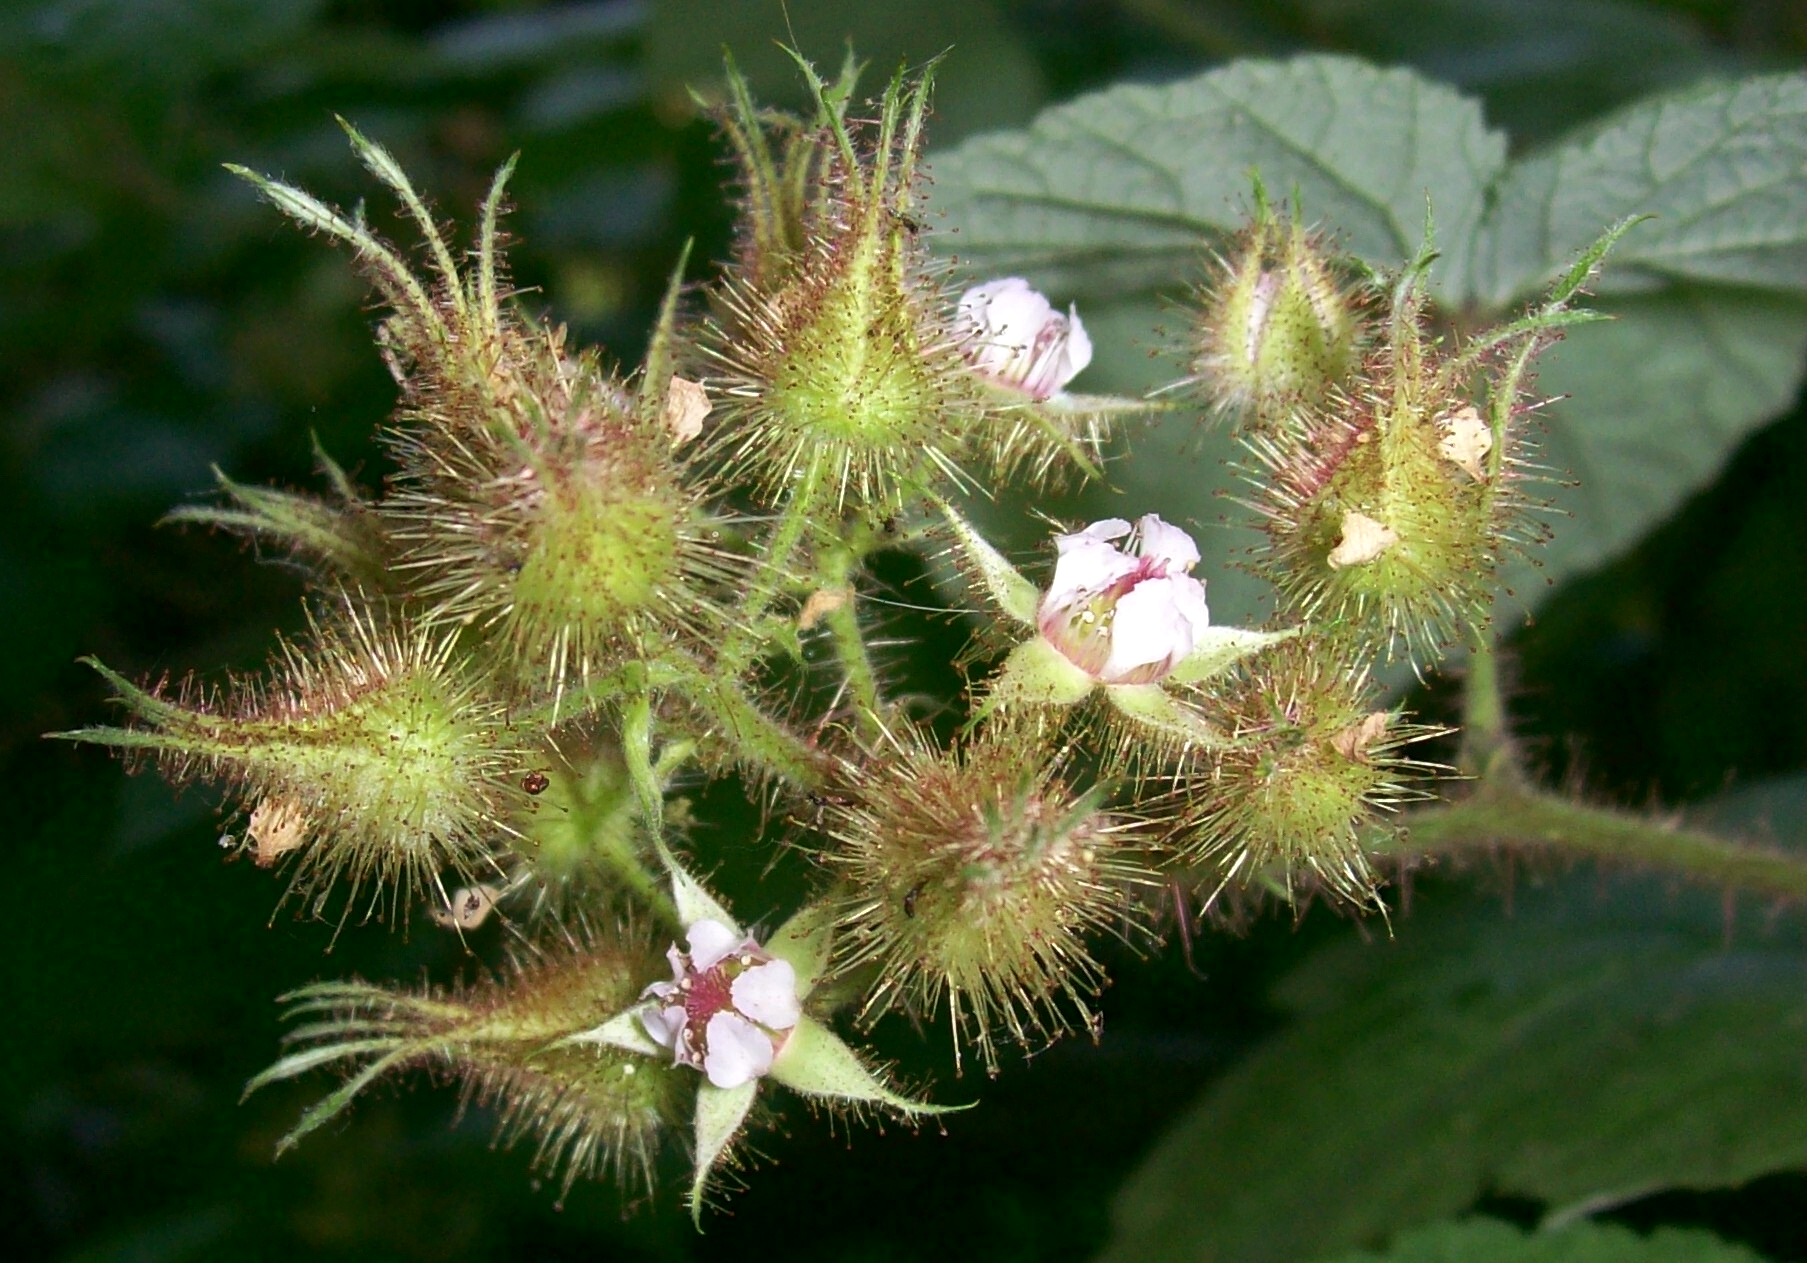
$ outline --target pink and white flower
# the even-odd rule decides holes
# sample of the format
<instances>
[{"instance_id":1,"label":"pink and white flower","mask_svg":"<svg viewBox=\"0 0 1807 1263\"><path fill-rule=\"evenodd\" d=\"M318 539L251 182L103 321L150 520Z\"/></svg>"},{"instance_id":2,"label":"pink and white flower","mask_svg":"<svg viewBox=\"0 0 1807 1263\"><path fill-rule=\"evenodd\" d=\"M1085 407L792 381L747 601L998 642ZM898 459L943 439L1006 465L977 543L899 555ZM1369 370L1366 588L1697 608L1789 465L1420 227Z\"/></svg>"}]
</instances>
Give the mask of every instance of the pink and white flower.
<instances>
[{"instance_id":1,"label":"pink and white flower","mask_svg":"<svg viewBox=\"0 0 1807 1263\"><path fill-rule=\"evenodd\" d=\"M1020 277L1007 277L970 288L959 300L956 326L966 357L976 371L998 384L1022 391L1038 402L1059 394L1068 382L1092 361L1093 347L1074 308L1064 315L1056 311L1045 297Z\"/></svg>"},{"instance_id":2,"label":"pink and white flower","mask_svg":"<svg viewBox=\"0 0 1807 1263\"><path fill-rule=\"evenodd\" d=\"M1190 653L1210 622L1203 583L1189 573L1201 557L1196 545L1187 533L1150 513L1134 524L1120 518L1096 522L1079 532L1055 537L1059 555L1052 581L1038 606L1037 623L1042 636L1069 661L1103 685L1150 684L1164 678ZM1111 542L1130 537L1127 551Z\"/></svg>"},{"instance_id":3,"label":"pink and white flower","mask_svg":"<svg viewBox=\"0 0 1807 1263\"><path fill-rule=\"evenodd\" d=\"M772 957L752 938L719 921L706 918L692 923L685 932L690 950L682 953L674 942L667 953L674 979L649 985L642 996L656 1002L640 1012L640 1023L655 1042L671 1051L675 1063L701 1069L716 1088L735 1088L767 1074L801 1015L796 971L790 962Z\"/></svg>"}]
</instances>

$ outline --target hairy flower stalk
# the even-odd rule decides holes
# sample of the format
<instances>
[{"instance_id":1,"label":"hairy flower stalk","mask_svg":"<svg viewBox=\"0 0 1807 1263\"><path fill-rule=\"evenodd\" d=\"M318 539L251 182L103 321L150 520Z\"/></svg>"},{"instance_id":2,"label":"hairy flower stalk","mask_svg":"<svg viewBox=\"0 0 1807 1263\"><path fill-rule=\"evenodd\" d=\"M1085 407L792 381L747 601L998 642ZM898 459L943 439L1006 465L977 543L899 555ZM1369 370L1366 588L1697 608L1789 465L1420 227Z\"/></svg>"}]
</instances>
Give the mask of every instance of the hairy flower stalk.
<instances>
[{"instance_id":1,"label":"hairy flower stalk","mask_svg":"<svg viewBox=\"0 0 1807 1263\"><path fill-rule=\"evenodd\" d=\"M914 729L891 728L876 743L845 759L840 777L825 797L826 860L839 875L837 969L874 975L860 1012L868 1022L895 1008L923 1018L948 1008L957 1060L972 1046L989 1072L997 1073L999 1042L1006 1040L1034 1051L1069 1029L1089 1027L1104 976L1086 941L1092 935L1122 932L1131 891L1154 880L1138 855L1133 823L1100 810L1101 794L1072 787L1072 749L1050 750L1028 733L999 731L944 752Z\"/></svg>"},{"instance_id":2,"label":"hairy flower stalk","mask_svg":"<svg viewBox=\"0 0 1807 1263\"><path fill-rule=\"evenodd\" d=\"M454 637L403 623L380 625L349 602L329 620L313 622L303 642L282 642L267 678L233 680L223 696L187 687L174 699L140 688L95 662L135 721L130 728L84 728L61 736L155 756L164 775L177 783L206 778L232 788L248 815L242 846L261 865L293 862L292 891L318 904L341 878L349 887L347 911L370 884L372 912L394 888L418 894L432 888L441 907L449 900L440 878L447 870L468 881L500 871L493 850L510 832L524 757L503 705L487 698L465 671Z\"/></svg>"},{"instance_id":3,"label":"hairy flower stalk","mask_svg":"<svg viewBox=\"0 0 1807 1263\"><path fill-rule=\"evenodd\" d=\"M449 1073L463 1084L464 1100L498 1110L498 1138L508 1146L527 1138L534 1143L533 1167L557 1178L566 1192L578 1178L607 1177L652 1187L652 1164L663 1135L682 1119L688 1087L681 1075L621 1050L568 1039L630 1001L651 956L643 936L620 927L563 934L542 950L517 957L507 974L458 993L396 991L356 982L318 983L285 996L291 1020L306 1019L289 1032L285 1057L250 1082L247 1093L322 1066L339 1064L350 1072L344 1084L309 1110L280 1144L279 1153L340 1114L361 1091L380 1078L421 1070Z\"/></svg>"}]
</instances>

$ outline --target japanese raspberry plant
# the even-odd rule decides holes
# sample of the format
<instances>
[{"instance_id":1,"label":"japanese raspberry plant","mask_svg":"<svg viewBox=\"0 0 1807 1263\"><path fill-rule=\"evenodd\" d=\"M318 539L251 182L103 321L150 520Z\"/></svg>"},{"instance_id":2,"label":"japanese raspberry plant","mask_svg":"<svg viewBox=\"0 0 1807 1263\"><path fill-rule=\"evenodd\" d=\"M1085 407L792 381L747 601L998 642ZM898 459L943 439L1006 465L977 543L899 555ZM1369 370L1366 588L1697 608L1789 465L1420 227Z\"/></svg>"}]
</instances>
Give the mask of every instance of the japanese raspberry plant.
<instances>
[{"instance_id":1,"label":"japanese raspberry plant","mask_svg":"<svg viewBox=\"0 0 1807 1263\"><path fill-rule=\"evenodd\" d=\"M680 260L642 362L623 372L511 292L499 242L510 165L499 172L462 254L387 150L347 126L355 155L413 221L418 252L284 182L232 168L297 225L345 247L384 305L375 341L398 386L383 489L368 497L323 453L331 497L221 483L224 500L173 515L285 547L309 574L308 632L278 645L262 677L142 686L97 663L127 722L66 733L230 792L232 845L286 878L301 911L326 921L465 933L501 917L518 945L491 978L447 991L328 981L292 992L289 1049L251 1088L333 1066L347 1075L282 1141L292 1145L381 1078L424 1069L453 1077L565 1185L593 1174L651 1184L663 1149L688 1151L687 1204L698 1219L774 1094L791 1093L834 1112L917 1121L949 1111L945 1090L901 1083L858 1040L886 1014L900 1013L991 1073L1073 1030L1098 1031L1109 939L1141 952L1265 902L1383 913L1384 875L1419 835L1448 840L1462 803L1420 806L1465 784L1416 751L1446 730L1416 722L1371 679L1389 661L1429 673L1452 647L1473 648L1469 730L1457 757L1509 820L1520 781L1491 696L1491 618L1501 565L1540 546L1532 366L1586 312L1574 306L1628 221L1604 229L1533 306L1493 327L1456 322L1433 300L1434 242L1390 272L1342 256L1335 230L1255 189L1241 234L1197 245L1186 348L1171 390L1131 399L1070 393L1098 348L1075 306L1060 310L1025 276L962 277L931 249L922 155L933 67L858 105L853 67L831 84L800 62L816 108L802 117L759 108L732 67L718 125L735 165L740 229L731 255L699 290L686 289ZM972 522L971 503L1013 482L1044 489L1098 480L1157 426L1231 426L1244 450L1242 502L1263 540L1248 566L1272 583L1277 612L1260 627L1213 624L1208 586L1229 560L1200 547L1188 503L1126 506L1133 516L1063 523L1020 569ZM949 562L948 596L975 624L961 697L908 695L877 653L873 557L894 548ZM739 778L769 807L754 844L814 875L811 896L779 910L742 891L747 921L702 880L724 839L691 823L689 796L702 782Z\"/></svg>"}]
</instances>

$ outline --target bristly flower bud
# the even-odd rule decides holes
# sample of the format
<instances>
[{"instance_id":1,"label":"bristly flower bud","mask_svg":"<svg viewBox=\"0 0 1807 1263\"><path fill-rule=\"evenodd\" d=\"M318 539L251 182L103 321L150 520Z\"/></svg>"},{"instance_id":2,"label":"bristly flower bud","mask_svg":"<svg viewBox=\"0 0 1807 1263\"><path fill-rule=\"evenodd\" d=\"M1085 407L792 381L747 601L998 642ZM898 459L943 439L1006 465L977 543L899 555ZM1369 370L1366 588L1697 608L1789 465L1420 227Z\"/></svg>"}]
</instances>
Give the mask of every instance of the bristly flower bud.
<instances>
[{"instance_id":1,"label":"bristly flower bud","mask_svg":"<svg viewBox=\"0 0 1807 1263\"><path fill-rule=\"evenodd\" d=\"M1257 424L1278 423L1294 408L1315 406L1346 381L1356 362L1360 333L1359 300L1337 276L1320 241L1282 211L1270 207L1258 185L1256 216L1226 257L1218 261L1216 278L1199 296L1203 309L1196 325L1192 380L1218 409Z\"/></svg>"},{"instance_id":2,"label":"bristly flower bud","mask_svg":"<svg viewBox=\"0 0 1807 1263\"><path fill-rule=\"evenodd\" d=\"M1399 279L1387 345L1370 356L1348 388L1318 408L1299 412L1294 422L1244 437L1256 462L1247 472L1268 541L1257 567L1278 587L1290 616L1323 623L1392 657L1402 652L1420 664L1462 633L1477 634L1490 619L1496 574L1503 557L1537 539L1521 489L1525 445L1516 397L1525 357L1494 375L1480 353L1447 354L1429 330L1421 274L1427 257Z\"/></svg>"},{"instance_id":3,"label":"bristly flower bud","mask_svg":"<svg viewBox=\"0 0 1807 1263\"><path fill-rule=\"evenodd\" d=\"M661 409L641 406L649 396L665 403L669 374L662 368L637 397L605 370L595 352L570 354L563 329L527 321L505 305L497 223L512 162L500 171L484 205L472 266L460 267L437 225L392 156L347 127L358 156L403 202L425 238L436 274L425 283L370 229L294 189L237 169L289 216L350 244L392 310L381 331L386 358L404 394L398 422L386 436L400 467L380 510L397 549L394 568L429 606L429 620L476 626L493 636L508 679L559 693L567 684L659 652L670 641L707 645L723 619L710 590L727 572L703 493L680 459Z\"/></svg>"},{"instance_id":4,"label":"bristly flower bud","mask_svg":"<svg viewBox=\"0 0 1807 1263\"><path fill-rule=\"evenodd\" d=\"M262 866L294 857L293 891L321 899L340 877L349 883L347 913L366 882L378 883L370 906L380 906L388 887L393 898L434 888L439 906L448 902L439 877L447 868L469 881L480 872L499 872L491 848L508 830L523 758L502 708L462 674L449 637L402 625L379 626L349 605L331 623L315 623L303 644L283 643L267 680L236 680L224 697L170 699L138 687L96 663L136 722L132 728L88 728L60 736L153 755L171 781L218 780L233 788L249 815L244 845Z\"/></svg>"},{"instance_id":5,"label":"bristly flower bud","mask_svg":"<svg viewBox=\"0 0 1807 1263\"><path fill-rule=\"evenodd\" d=\"M498 1138L507 1145L531 1136L535 1145L533 1166L559 1178L566 1192L579 1177L635 1177L650 1190L654 1157L663 1132L683 1120L689 1096L685 1076L640 1056L572 1038L632 1001L654 957L639 935L620 931L569 936L498 980L486 980L463 994L409 993L354 982L317 984L285 996L291 1018L309 1018L288 1039L294 1049L248 1084L247 1093L327 1064L358 1067L342 1086L310 1109L279 1145L279 1153L341 1113L359 1092L382 1076L422 1069L448 1071L463 1082L465 1101L498 1106Z\"/></svg>"},{"instance_id":6,"label":"bristly flower bud","mask_svg":"<svg viewBox=\"0 0 1807 1263\"><path fill-rule=\"evenodd\" d=\"M720 316L709 328L707 350L725 381L724 404L708 448L734 478L748 480L767 505L801 497L834 513L851 510L878 520L899 510L910 493L943 476L957 476L956 464L977 417L969 375L952 329L940 284L919 240L917 180L930 73L911 84L896 76L878 105L876 125L856 128L811 67L799 61L816 95L822 139L807 170L816 183L803 201L802 243L778 267L747 253L748 245L789 240L757 222L743 234L742 257L730 268L717 293ZM756 170L747 176L752 214L763 214L767 177ZM743 115L735 125L744 132L759 122Z\"/></svg>"},{"instance_id":7,"label":"bristly flower bud","mask_svg":"<svg viewBox=\"0 0 1807 1263\"><path fill-rule=\"evenodd\" d=\"M996 1072L1001 1037L1031 1049L1093 1019L1092 1001L1105 979L1085 940L1096 932L1120 932L1129 889L1152 879L1134 853L1131 823L1100 810L1099 795L1073 789L1064 753L1052 753L1034 738L997 733L946 753L912 730L897 730L845 762L839 783L827 795L823 831L833 842L826 859L840 874L836 965L843 973L869 966L877 973L861 1012L868 1021L895 1007L926 1018L948 1003L957 1057L971 1040L988 1070Z\"/></svg>"},{"instance_id":8,"label":"bristly flower bud","mask_svg":"<svg viewBox=\"0 0 1807 1263\"><path fill-rule=\"evenodd\" d=\"M1377 881L1363 840L1377 813L1425 795L1410 782L1436 769L1400 756L1402 746L1435 735L1440 730L1404 723L1397 713L1376 708L1364 673L1337 664L1333 645L1301 639L1275 646L1212 687L1211 709L1230 739L1216 750L1199 753L1163 801L1149 804L1152 815L1170 811L1171 840L1182 858L1197 864L1209 889L1208 904L1227 888L1281 887L1290 903L1319 889L1356 905L1372 904Z\"/></svg>"}]
</instances>

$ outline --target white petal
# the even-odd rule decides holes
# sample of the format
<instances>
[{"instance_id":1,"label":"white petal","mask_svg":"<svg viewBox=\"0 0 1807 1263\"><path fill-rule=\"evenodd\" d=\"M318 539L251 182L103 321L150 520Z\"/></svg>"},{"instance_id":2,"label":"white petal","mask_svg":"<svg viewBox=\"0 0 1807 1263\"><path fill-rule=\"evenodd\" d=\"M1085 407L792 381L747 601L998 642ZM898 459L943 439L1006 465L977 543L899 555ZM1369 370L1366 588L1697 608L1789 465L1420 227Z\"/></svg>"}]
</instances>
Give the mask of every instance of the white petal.
<instances>
[{"instance_id":1,"label":"white petal","mask_svg":"<svg viewBox=\"0 0 1807 1263\"><path fill-rule=\"evenodd\" d=\"M1099 592L1136 571L1138 563L1104 540L1088 533L1058 536L1056 542L1061 552L1043 604L1043 610L1063 607L1091 594Z\"/></svg>"},{"instance_id":2,"label":"white petal","mask_svg":"<svg viewBox=\"0 0 1807 1263\"><path fill-rule=\"evenodd\" d=\"M1100 674L1105 681L1109 682L1138 667L1165 662L1176 662L1190 651L1192 644L1191 624L1180 608L1174 591L1175 580L1155 577L1139 583L1118 601L1112 626L1110 654Z\"/></svg>"},{"instance_id":3,"label":"white petal","mask_svg":"<svg viewBox=\"0 0 1807 1263\"><path fill-rule=\"evenodd\" d=\"M748 969L733 980L731 987L732 1004L742 1014L763 1026L775 1030L788 1029L796 1024L800 1014L795 970L787 960L773 960Z\"/></svg>"},{"instance_id":4,"label":"white petal","mask_svg":"<svg viewBox=\"0 0 1807 1263\"><path fill-rule=\"evenodd\" d=\"M682 1005L661 1007L649 1006L640 1012L640 1021L650 1037L663 1047L675 1049L686 1020L686 1011Z\"/></svg>"},{"instance_id":5,"label":"white petal","mask_svg":"<svg viewBox=\"0 0 1807 1263\"><path fill-rule=\"evenodd\" d=\"M1190 535L1180 528L1170 525L1153 513L1141 518L1137 525L1139 540L1138 554L1143 558L1167 562L1170 572L1188 570L1200 560L1200 552Z\"/></svg>"},{"instance_id":6,"label":"white petal","mask_svg":"<svg viewBox=\"0 0 1807 1263\"><path fill-rule=\"evenodd\" d=\"M1192 640L1195 644L1200 634L1211 625L1204 582L1189 575L1170 575L1176 608L1189 625Z\"/></svg>"},{"instance_id":7,"label":"white petal","mask_svg":"<svg viewBox=\"0 0 1807 1263\"><path fill-rule=\"evenodd\" d=\"M1086 538L1105 540L1114 540L1127 535L1135 528L1127 520L1119 518L1111 518L1092 523L1075 535L1057 536L1057 545L1063 540Z\"/></svg>"},{"instance_id":8,"label":"white petal","mask_svg":"<svg viewBox=\"0 0 1807 1263\"><path fill-rule=\"evenodd\" d=\"M703 920L693 923L687 930L692 969L698 972L705 972L729 955L745 941L744 937L728 926L713 920Z\"/></svg>"},{"instance_id":9,"label":"white petal","mask_svg":"<svg viewBox=\"0 0 1807 1263\"><path fill-rule=\"evenodd\" d=\"M710 1018L705 1031L706 1050L704 1060L704 1070L712 1084L720 1088L735 1088L769 1071L774 1053L773 1041L765 1033L736 1013L723 1011Z\"/></svg>"},{"instance_id":10,"label":"white petal","mask_svg":"<svg viewBox=\"0 0 1807 1263\"><path fill-rule=\"evenodd\" d=\"M1069 332L1066 354L1067 371L1059 384L1060 388L1089 365L1093 357L1093 346L1074 307L1069 307Z\"/></svg>"}]
</instances>

